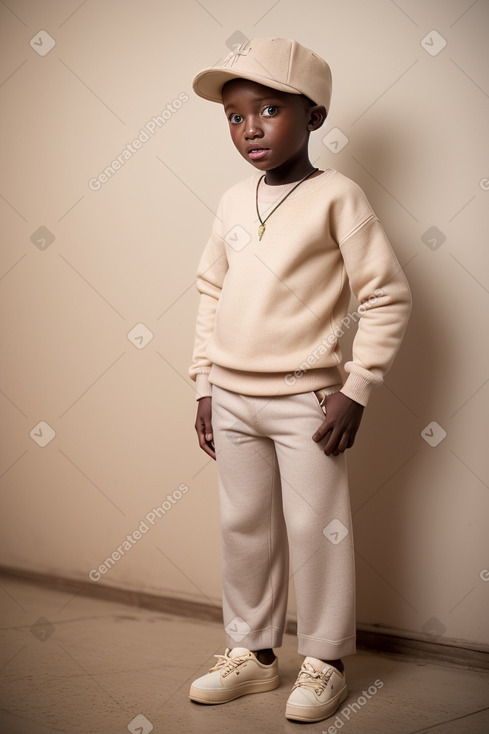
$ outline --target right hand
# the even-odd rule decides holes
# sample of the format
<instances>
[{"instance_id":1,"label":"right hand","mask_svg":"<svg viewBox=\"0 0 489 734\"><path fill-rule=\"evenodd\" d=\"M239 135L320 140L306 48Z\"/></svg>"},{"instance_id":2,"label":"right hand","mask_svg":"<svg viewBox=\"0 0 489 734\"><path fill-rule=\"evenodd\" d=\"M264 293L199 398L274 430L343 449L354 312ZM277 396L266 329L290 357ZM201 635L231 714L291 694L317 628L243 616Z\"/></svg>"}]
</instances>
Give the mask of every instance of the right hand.
<instances>
[{"instance_id":1,"label":"right hand","mask_svg":"<svg viewBox=\"0 0 489 734\"><path fill-rule=\"evenodd\" d=\"M212 459L216 460L212 424L212 399L209 395L208 397L199 398L195 427L198 437L199 445L203 451L209 455Z\"/></svg>"}]
</instances>

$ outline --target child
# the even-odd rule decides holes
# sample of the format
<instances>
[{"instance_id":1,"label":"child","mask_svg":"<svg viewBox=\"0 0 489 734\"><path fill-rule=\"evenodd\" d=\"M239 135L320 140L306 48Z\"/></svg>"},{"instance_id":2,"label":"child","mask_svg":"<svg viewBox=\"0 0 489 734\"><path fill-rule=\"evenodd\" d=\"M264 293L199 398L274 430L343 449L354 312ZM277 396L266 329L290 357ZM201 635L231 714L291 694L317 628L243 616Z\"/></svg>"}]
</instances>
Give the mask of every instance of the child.
<instances>
[{"instance_id":1,"label":"child","mask_svg":"<svg viewBox=\"0 0 489 734\"><path fill-rule=\"evenodd\" d=\"M192 682L190 699L204 703L224 703L246 694L272 690L279 685L278 662L272 649L282 644L288 591L289 555L296 589L298 650L305 658L286 706L286 718L313 723L331 716L348 694L342 657L355 653L354 561L345 450L351 447L372 388L381 383L398 350L411 308L408 284L383 230L360 187L333 169L317 170L308 159L309 133L320 128L328 114L331 92L331 75L328 63L294 40L259 38L247 42L228 55L222 65L201 71L193 80L194 91L203 98L223 104L234 146L258 172L225 192L198 268L197 284L200 294L193 361L188 374L196 381L198 406L196 428L201 449L217 460L222 531L223 610L227 647L209 673ZM359 321L344 386L338 368L342 358L337 341L347 323ZM357 313L347 315L351 289L360 302Z\"/></svg>"}]
</instances>

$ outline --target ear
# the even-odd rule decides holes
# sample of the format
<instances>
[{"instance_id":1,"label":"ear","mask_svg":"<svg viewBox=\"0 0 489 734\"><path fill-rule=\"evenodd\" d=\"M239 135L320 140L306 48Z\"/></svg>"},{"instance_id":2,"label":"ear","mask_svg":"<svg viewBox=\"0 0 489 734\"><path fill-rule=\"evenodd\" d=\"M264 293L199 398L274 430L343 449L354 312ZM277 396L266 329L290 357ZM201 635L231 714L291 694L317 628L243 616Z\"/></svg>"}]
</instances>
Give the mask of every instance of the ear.
<instances>
[{"instance_id":1,"label":"ear","mask_svg":"<svg viewBox=\"0 0 489 734\"><path fill-rule=\"evenodd\" d=\"M325 107L321 105L315 105L309 109L309 121L307 126L309 131L314 131L320 128L323 124L327 116L327 113Z\"/></svg>"}]
</instances>

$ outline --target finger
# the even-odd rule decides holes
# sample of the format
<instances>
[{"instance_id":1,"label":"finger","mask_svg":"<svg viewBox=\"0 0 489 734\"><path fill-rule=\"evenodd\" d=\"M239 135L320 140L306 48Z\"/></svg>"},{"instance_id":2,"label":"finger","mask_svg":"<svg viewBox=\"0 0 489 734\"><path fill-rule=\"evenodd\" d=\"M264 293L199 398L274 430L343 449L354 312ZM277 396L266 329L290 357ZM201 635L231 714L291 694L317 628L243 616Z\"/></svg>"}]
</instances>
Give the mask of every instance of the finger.
<instances>
[{"instance_id":1,"label":"finger","mask_svg":"<svg viewBox=\"0 0 489 734\"><path fill-rule=\"evenodd\" d=\"M216 453L213 446L207 445L206 444L203 448L203 449L207 455L208 454L213 460L216 460Z\"/></svg>"},{"instance_id":2,"label":"finger","mask_svg":"<svg viewBox=\"0 0 489 734\"><path fill-rule=\"evenodd\" d=\"M338 442L336 450L333 455L338 455L342 453L348 448L349 438L349 433L345 432L344 432L341 437L340 441Z\"/></svg>"},{"instance_id":3,"label":"finger","mask_svg":"<svg viewBox=\"0 0 489 734\"><path fill-rule=\"evenodd\" d=\"M195 427L198 437L199 444L201 448L204 448L204 445L206 445L206 431L205 424L203 420L204 419L200 419L196 422Z\"/></svg>"},{"instance_id":4,"label":"finger","mask_svg":"<svg viewBox=\"0 0 489 734\"><path fill-rule=\"evenodd\" d=\"M203 451L214 459L216 458L215 447L211 441L207 441L203 432L199 432L199 446Z\"/></svg>"},{"instance_id":5,"label":"finger","mask_svg":"<svg viewBox=\"0 0 489 734\"><path fill-rule=\"evenodd\" d=\"M197 430L200 448L206 453L214 459L216 458L215 449L213 439L212 425L209 420L207 423L203 418Z\"/></svg>"},{"instance_id":6,"label":"finger","mask_svg":"<svg viewBox=\"0 0 489 734\"><path fill-rule=\"evenodd\" d=\"M211 456L212 454L214 459L215 458L215 454L214 439L212 430L212 426L213 425L210 424L206 425L204 430L205 430L204 438L207 445L211 450Z\"/></svg>"},{"instance_id":7,"label":"finger","mask_svg":"<svg viewBox=\"0 0 489 734\"><path fill-rule=\"evenodd\" d=\"M312 438L315 442L319 442L325 437L328 432L332 430L332 427L326 419L319 427L313 435Z\"/></svg>"},{"instance_id":8,"label":"finger","mask_svg":"<svg viewBox=\"0 0 489 734\"><path fill-rule=\"evenodd\" d=\"M351 448L354 444L356 435L356 431L351 431L353 432L350 432L348 442L347 444L347 448Z\"/></svg>"},{"instance_id":9,"label":"finger","mask_svg":"<svg viewBox=\"0 0 489 734\"><path fill-rule=\"evenodd\" d=\"M213 435L212 418L210 414L209 416L204 418L203 423L206 441L212 443L213 441Z\"/></svg>"},{"instance_id":10,"label":"finger","mask_svg":"<svg viewBox=\"0 0 489 734\"><path fill-rule=\"evenodd\" d=\"M333 429L326 444L324 448L324 453L328 456L332 454L334 455L338 455L338 449L339 443L341 439L342 434L340 433L338 429Z\"/></svg>"}]
</instances>

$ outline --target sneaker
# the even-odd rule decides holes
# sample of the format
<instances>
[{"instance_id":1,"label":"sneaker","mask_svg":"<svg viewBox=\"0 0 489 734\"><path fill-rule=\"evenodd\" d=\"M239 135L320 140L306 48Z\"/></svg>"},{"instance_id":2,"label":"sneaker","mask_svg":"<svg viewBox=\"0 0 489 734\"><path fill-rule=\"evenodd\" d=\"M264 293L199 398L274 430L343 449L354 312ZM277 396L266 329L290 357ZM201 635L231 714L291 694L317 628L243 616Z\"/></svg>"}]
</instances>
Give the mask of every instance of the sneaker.
<instances>
[{"instance_id":1,"label":"sneaker","mask_svg":"<svg viewBox=\"0 0 489 734\"><path fill-rule=\"evenodd\" d=\"M211 704L225 703L247 694L269 691L278 687L280 683L277 658L269 665L262 664L251 651L245 648L227 648L224 655L215 655L218 659L217 663L209 670L207 674L199 678L192 683L189 695L190 699L197 702Z\"/></svg>"},{"instance_id":2,"label":"sneaker","mask_svg":"<svg viewBox=\"0 0 489 734\"><path fill-rule=\"evenodd\" d=\"M311 657L306 657L304 661L286 705L286 718L299 721L318 722L332 715L348 694L345 676L334 667L318 659Z\"/></svg>"}]
</instances>

